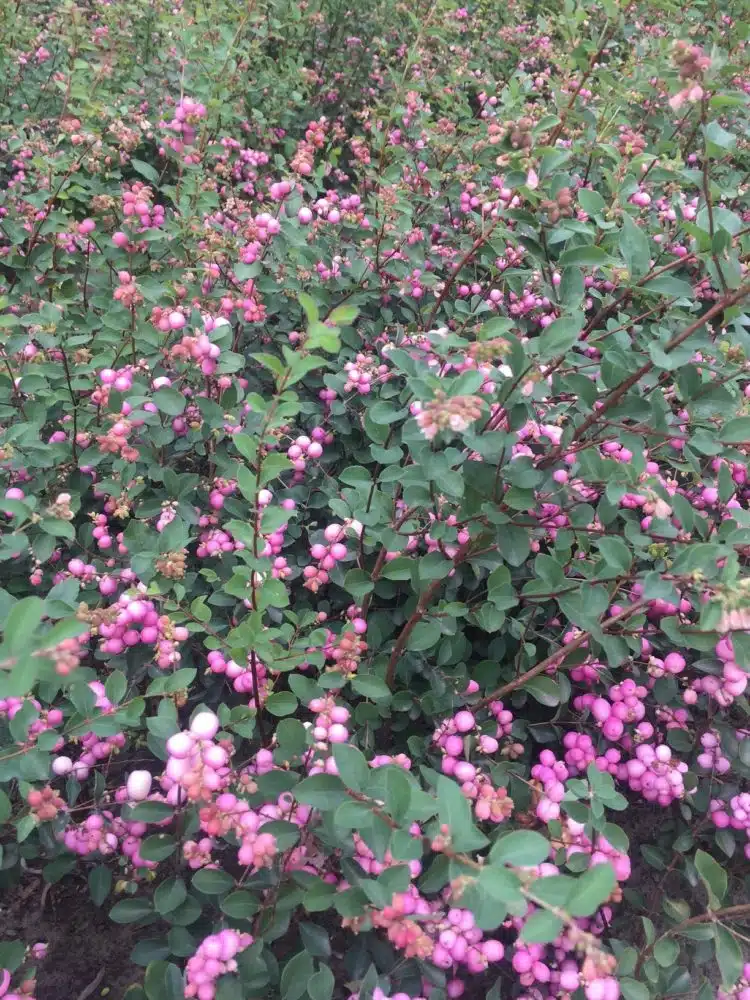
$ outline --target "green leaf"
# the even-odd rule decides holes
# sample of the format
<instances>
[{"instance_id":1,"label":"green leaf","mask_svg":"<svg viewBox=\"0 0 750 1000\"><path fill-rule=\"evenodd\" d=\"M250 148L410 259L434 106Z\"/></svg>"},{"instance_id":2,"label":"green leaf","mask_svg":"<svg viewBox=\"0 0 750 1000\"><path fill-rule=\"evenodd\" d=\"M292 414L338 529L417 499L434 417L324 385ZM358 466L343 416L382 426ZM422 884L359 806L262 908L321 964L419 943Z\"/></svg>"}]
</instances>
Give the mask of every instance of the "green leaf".
<instances>
[{"instance_id":1,"label":"green leaf","mask_svg":"<svg viewBox=\"0 0 750 1000\"><path fill-rule=\"evenodd\" d=\"M154 961L147 967L144 979L144 988L148 1000L184 1000L184 984L183 977L179 969L175 964L164 961Z\"/></svg>"},{"instance_id":2,"label":"green leaf","mask_svg":"<svg viewBox=\"0 0 750 1000\"><path fill-rule=\"evenodd\" d=\"M289 352L285 349L285 356L292 374L287 377L286 385L289 387L302 380L309 373L323 367L329 367L331 363L321 356L313 354L298 354L293 352Z\"/></svg>"},{"instance_id":3,"label":"green leaf","mask_svg":"<svg viewBox=\"0 0 750 1000\"><path fill-rule=\"evenodd\" d=\"M388 401L384 400L379 400L371 405L368 410L368 417L374 423L380 425L386 425L398 422L406 416L409 411L404 407L399 407Z\"/></svg>"},{"instance_id":4,"label":"green leaf","mask_svg":"<svg viewBox=\"0 0 750 1000\"><path fill-rule=\"evenodd\" d=\"M32 636L41 619L44 612L44 603L39 597L29 596L15 603L8 614L4 624L4 637L3 646L9 655L13 655L24 649L32 648Z\"/></svg>"},{"instance_id":5,"label":"green leaf","mask_svg":"<svg viewBox=\"0 0 750 1000\"><path fill-rule=\"evenodd\" d=\"M257 480L255 475L247 466L238 466L236 473L237 484L243 497L251 503L255 503L258 490Z\"/></svg>"},{"instance_id":6,"label":"green leaf","mask_svg":"<svg viewBox=\"0 0 750 1000\"><path fill-rule=\"evenodd\" d=\"M148 966L151 962L166 960L170 955L170 948L165 938L147 938L138 941L130 954L130 961L137 965L144 966Z\"/></svg>"},{"instance_id":7,"label":"green leaf","mask_svg":"<svg viewBox=\"0 0 750 1000\"><path fill-rule=\"evenodd\" d=\"M523 687L523 690L528 691L539 703L549 707L553 707L559 704L561 700L561 696L559 684L552 678L548 676L541 675L530 679Z\"/></svg>"},{"instance_id":8,"label":"green leaf","mask_svg":"<svg viewBox=\"0 0 750 1000\"><path fill-rule=\"evenodd\" d=\"M256 897L248 891L239 890L228 895L221 901L220 906L222 912L231 917L237 919L248 919L257 913L260 908L260 905Z\"/></svg>"},{"instance_id":9,"label":"green leaf","mask_svg":"<svg viewBox=\"0 0 750 1000\"><path fill-rule=\"evenodd\" d=\"M291 715L296 711L298 704L298 699L294 694L288 691L272 693L267 699L265 703L266 710L271 714L278 717Z\"/></svg>"},{"instance_id":10,"label":"green leaf","mask_svg":"<svg viewBox=\"0 0 750 1000\"><path fill-rule=\"evenodd\" d=\"M632 561L632 554L630 548L620 539L610 536L603 536L598 539L597 545L602 556L609 567L618 574L627 573L631 567Z\"/></svg>"},{"instance_id":11,"label":"green leaf","mask_svg":"<svg viewBox=\"0 0 750 1000\"><path fill-rule=\"evenodd\" d=\"M382 571L381 576L383 579L400 581L412 579L414 563L414 560L406 557L397 557L391 562L387 563Z\"/></svg>"},{"instance_id":12,"label":"green leaf","mask_svg":"<svg viewBox=\"0 0 750 1000\"><path fill-rule=\"evenodd\" d=\"M333 775L323 774L318 774L302 780L294 789L294 796L298 801L323 811L332 811L349 798L346 792L344 784L340 778Z\"/></svg>"},{"instance_id":13,"label":"green leaf","mask_svg":"<svg viewBox=\"0 0 750 1000\"><path fill-rule=\"evenodd\" d=\"M75 540L75 531L74 526L63 520L58 518L43 518L39 523L42 530L53 536L65 538L71 541Z\"/></svg>"},{"instance_id":14,"label":"green leaf","mask_svg":"<svg viewBox=\"0 0 750 1000\"><path fill-rule=\"evenodd\" d=\"M115 904L110 911L109 916L114 922L124 924L136 922L152 915L153 909L150 901L146 899L137 897L124 899Z\"/></svg>"},{"instance_id":15,"label":"green leaf","mask_svg":"<svg viewBox=\"0 0 750 1000\"><path fill-rule=\"evenodd\" d=\"M664 274L651 279L641 286L642 291L653 292L671 297L692 299L694 294L692 285L688 281Z\"/></svg>"},{"instance_id":16,"label":"green leaf","mask_svg":"<svg viewBox=\"0 0 750 1000\"><path fill-rule=\"evenodd\" d=\"M495 841L490 852L490 861L494 864L506 864L522 867L533 867L547 860L550 852L550 845L547 839L536 831L517 830L501 836Z\"/></svg>"},{"instance_id":17,"label":"green leaf","mask_svg":"<svg viewBox=\"0 0 750 1000\"><path fill-rule=\"evenodd\" d=\"M199 622L203 624L209 621L211 617L211 609L205 604L205 598L202 594L191 602L190 611L191 615Z\"/></svg>"},{"instance_id":18,"label":"green leaf","mask_svg":"<svg viewBox=\"0 0 750 1000\"><path fill-rule=\"evenodd\" d=\"M535 899L554 907L565 909L569 898L575 890L577 880L567 875L548 875L534 881L533 892Z\"/></svg>"},{"instance_id":19,"label":"green leaf","mask_svg":"<svg viewBox=\"0 0 750 1000\"><path fill-rule=\"evenodd\" d=\"M338 329L320 322L314 322L309 327L307 333L307 338L305 344L306 348L313 350L320 349L332 354L339 353L341 346L341 341Z\"/></svg>"},{"instance_id":20,"label":"green leaf","mask_svg":"<svg viewBox=\"0 0 750 1000\"><path fill-rule=\"evenodd\" d=\"M153 400L159 411L171 416L177 416L183 413L187 402L185 396L176 389L169 387L164 387L153 393Z\"/></svg>"},{"instance_id":21,"label":"green leaf","mask_svg":"<svg viewBox=\"0 0 750 1000\"><path fill-rule=\"evenodd\" d=\"M646 985L631 978L626 977L620 979L619 982L622 994L625 1000L651 1000L651 992Z\"/></svg>"},{"instance_id":22,"label":"green leaf","mask_svg":"<svg viewBox=\"0 0 750 1000\"><path fill-rule=\"evenodd\" d=\"M307 733L305 728L299 720L286 719L279 723L276 729L276 736L278 743L279 756L285 759L289 759L301 755L307 746Z\"/></svg>"},{"instance_id":23,"label":"green leaf","mask_svg":"<svg viewBox=\"0 0 750 1000\"><path fill-rule=\"evenodd\" d=\"M608 206L601 194L596 191L585 188L580 188L577 193L577 197L580 204L584 211L588 215L594 215L602 212Z\"/></svg>"},{"instance_id":24,"label":"green leaf","mask_svg":"<svg viewBox=\"0 0 750 1000\"><path fill-rule=\"evenodd\" d=\"M731 151L736 147L737 141L736 137L721 126L718 121L714 120L709 123L703 129L707 143L717 148L719 156L722 152Z\"/></svg>"},{"instance_id":25,"label":"green leaf","mask_svg":"<svg viewBox=\"0 0 750 1000\"><path fill-rule=\"evenodd\" d=\"M25 942L18 940L0 942L0 969L6 969L11 972L15 972L23 964L26 954L26 947Z\"/></svg>"},{"instance_id":26,"label":"green leaf","mask_svg":"<svg viewBox=\"0 0 750 1000\"><path fill-rule=\"evenodd\" d=\"M653 955L658 964L664 968L672 968L679 957L680 949L679 944L671 938L661 938L654 944Z\"/></svg>"},{"instance_id":27,"label":"green leaf","mask_svg":"<svg viewBox=\"0 0 750 1000\"><path fill-rule=\"evenodd\" d=\"M728 881L726 872L718 862L709 854L699 848L694 855L694 863L700 877L707 891L711 908L715 910L719 908L726 894Z\"/></svg>"},{"instance_id":28,"label":"green leaf","mask_svg":"<svg viewBox=\"0 0 750 1000\"><path fill-rule=\"evenodd\" d=\"M174 814L174 807L165 803L157 802L144 802L136 805L130 811L129 819L140 822L153 823L160 822Z\"/></svg>"},{"instance_id":29,"label":"green leaf","mask_svg":"<svg viewBox=\"0 0 750 1000\"><path fill-rule=\"evenodd\" d=\"M722 983L725 988L730 988L736 984L742 972L743 964L743 956L741 948L736 939L729 929L718 923L714 925L715 937L715 952L721 975Z\"/></svg>"},{"instance_id":30,"label":"green leaf","mask_svg":"<svg viewBox=\"0 0 750 1000\"><path fill-rule=\"evenodd\" d=\"M519 878L509 869L493 865L483 867L479 875L480 887L490 895L494 900L505 903L509 906L514 905L522 900L520 889L521 884Z\"/></svg>"},{"instance_id":31,"label":"green leaf","mask_svg":"<svg viewBox=\"0 0 750 1000\"><path fill-rule=\"evenodd\" d=\"M335 308L329 315L328 321L334 325L340 327L352 324L359 314L359 308L350 304L344 304Z\"/></svg>"},{"instance_id":32,"label":"green leaf","mask_svg":"<svg viewBox=\"0 0 750 1000\"><path fill-rule=\"evenodd\" d=\"M328 1000L332 997L335 983L334 976L328 966L322 965L317 973L312 976L307 985L307 992L311 1000Z\"/></svg>"},{"instance_id":33,"label":"green leaf","mask_svg":"<svg viewBox=\"0 0 750 1000\"><path fill-rule=\"evenodd\" d=\"M148 180L151 184L155 185L159 182L160 176L159 172L150 164L142 160L135 158L130 158L129 163L139 174Z\"/></svg>"},{"instance_id":34,"label":"green leaf","mask_svg":"<svg viewBox=\"0 0 750 1000\"><path fill-rule=\"evenodd\" d=\"M187 890L184 881L178 877L170 877L160 884L157 888L154 894L154 904L156 911L162 915L170 912L180 905L187 898Z\"/></svg>"},{"instance_id":35,"label":"green leaf","mask_svg":"<svg viewBox=\"0 0 750 1000\"><path fill-rule=\"evenodd\" d=\"M402 769L396 766L390 766L377 770L382 773L374 776L373 781L381 777L384 783L383 798L386 810L396 822L402 823L409 811L411 804L413 792L412 784Z\"/></svg>"},{"instance_id":36,"label":"green leaf","mask_svg":"<svg viewBox=\"0 0 750 1000\"><path fill-rule=\"evenodd\" d=\"M195 668L181 668L173 673L157 677L150 683L146 691L146 697L150 697L170 693L187 689L195 678L197 672Z\"/></svg>"},{"instance_id":37,"label":"green leaf","mask_svg":"<svg viewBox=\"0 0 750 1000\"><path fill-rule=\"evenodd\" d=\"M438 813L441 824L446 824L451 832L452 849L460 852L478 850L487 844L488 840L473 823L470 805L455 781L443 775L438 775L437 782Z\"/></svg>"},{"instance_id":38,"label":"green leaf","mask_svg":"<svg viewBox=\"0 0 750 1000\"><path fill-rule=\"evenodd\" d=\"M630 845L629 839L627 835L618 825L611 823L606 823L603 830L603 835L616 850L626 853L629 851Z\"/></svg>"},{"instance_id":39,"label":"green leaf","mask_svg":"<svg viewBox=\"0 0 750 1000\"><path fill-rule=\"evenodd\" d=\"M312 958L305 950L297 954L287 962L281 975L280 988L282 1000L300 1000L307 991L308 984L314 973L314 967Z\"/></svg>"},{"instance_id":40,"label":"green leaf","mask_svg":"<svg viewBox=\"0 0 750 1000\"><path fill-rule=\"evenodd\" d=\"M721 429L718 436L722 443L745 443L750 442L750 417L738 417L727 422Z\"/></svg>"},{"instance_id":41,"label":"green leaf","mask_svg":"<svg viewBox=\"0 0 750 1000\"><path fill-rule=\"evenodd\" d=\"M357 674L350 682L352 688L359 694L375 701L391 699L391 692L387 685L383 679L373 674Z\"/></svg>"},{"instance_id":42,"label":"green leaf","mask_svg":"<svg viewBox=\"0 0 750 1000\"><path fill-rule=\"evenodd\" d=\"M343 586L352 596L356 602L361 603L365 596L374 590L374 585L369 574L362 570L358 569L350 569L346 574L344 578Z\"/></svg>"},{"instance_id":43,"label":"green leaf","mask_svg":"<svg viewBox=\"0 0 750 1000\"><path fill-rule=\"evenodd\" d=\"M579 308L583 299L585 292L584 276L580 268L573 266L569 266L562 269L562 275L560 284L558 290L561 306L571 309L575 309Z\"/></svg>"},{"instance_id":44,"label":"green leaf","mask_svg":"<svg viewBox=\"0 0 750 1000\"><path fill-rule=\"evenodd\" d=\"M167 940L171 954L180 958L189 958L194 954L198 946L198 942L193 934L188 931L186 927L173 925L169 931L167 936Z\"/></svg>"},{"instance_id":45,"label":"green leaf","mask_svg":"<svg viewBox=\"0 0 750 1000\"><path fill-rule=\"evenodd\" d=\"M441 634L441 629L439 621L422 621L417 623L408 638L406 648L411 651L423 651L431 648L440 640Z\"/></svg>"},{"instance_id":46,"label":"green leaf","mask_svg":"<svg viewBox=\"0 0 750 1000\"><path fill-rule=\"evenodd\" d=\"M347 788L351 789L356 792L362 792L367 784L371 773L364 755L355 747L345 743L334 743L332 747L333 756L339 776Z\"/></svg>"},{"instance_id":47,"label":"green leaf","mask_svg":"<svg viewBox=\"0 0 750 1000\"><path fill-rule=\"evenodd\" d=\"M304 312L309 325L319 321L320 315L317 305L310 295L301 291L298 296L298 300Z\"/></svg>"},{"instance_id":48,"label":"green leaf","mask_svg":"<svg viewBox=\"0 0 750 1000\"><path fill-rule=\"evenodd\" d=\"M10 817L12 810L10 799L4 790L0 789L0 824L5 824Z\"/></svg>"},{"instance_id":49,"label":"green leaf","mask_svg":"<svg viewBox=\"0 0 750 1000\"><path fill-rule=\"evenodd\" d=\"M560 354L566 353L578 340L584 325L584 317L582 313L575 313L569 316L563 316L555 320L541 332L538 343L540 358L548 359Z\"/></svg>"},{"instance_id":50,"label":"green leaf","mask_svg":"<svg viewBox=\"0 0 750 1000\"><path fill-rule=\"evenodd\" d=\"M244 434L237 434L232 439L234 445L240 453L249 463L254 464L256 460L258 451L258 447L256 439Z\"/></svg>"},{"instance_id":51,"label":"green leaf","mask_svg":"<svg viewBox=\"0 0 750 1000\"><path fill-rule=\"evenodd\" d=\"M99 865L90 871L88 877L89 894L96 907L100 907L109 894L111 890L113 879L111 869L105 865Z\"/></svg>"},{"instance_id":52,"label":"green leaf","mask_svg":"<svg viewBox=\"0 0 750 1000\"><path fill-rule=\"evenodd\" d=\"M491 572L487 580L488 599L498 610L506 610L517 605L518 599L513 589L510 572L505 565L500 565Z\"/></svg>"},{"instance_id":53,"label":"green leaf","mask_svg":"<svg viewBox=\"0 0 750 1000\"><path fill-rule=\"evenodd\" d=\"M16 821L16 839L19 844L24 842L36 828L37 824L33 815L29 813Z\"/></svg>"},{"instance_id":54,"label":"green leaf","mask_svg":"<svg viewBox=\"0 0 750 1000\"><path fill-rule=\"evenodd\" d=\"M350 800L341 804L334 813L333 821L335 825L347 830L356 830L360 831L373 825L374 819L373 806L354 800Z\"/></svg>"},{"instance_id":55,"label":"green leaf","mask_svg":"<svg viewBox=\"0 0 750 1000\"><path fill-rule=\"evenodd\" d=\"M170 856L176 850L178 845L176 839L172 836L167 834L159 833L145 838L141 845L139 853L144 860L158 862L163 860Z\"/></svg>"},{"instance_id":56,"label":"green leaf","mask_svg":"<svg viewBox=\"0 0 750 1000\"><path fill-rule=\"evenodd\" d=\"M244 1000L245 996L243 985L238 976L232 975L223 975L217 981L217 985L214 1000Z\"/></svg>"},{"instance_id":57,"label":"green leaf","mask_svg":"<svg viewBox=\"0 0 750 1000\"><path fill-rule=\"evenodd\" d=\"M250 357L272 373L277 379L281 379L284 375L286 370L285 366L281 360L275 355L264 353L255 353Z\"/></svg>"},{"instance_id":58,"label":"green leaf","mask_svg":"<svg viewBox=\"0 0 750 1000\"><path fill-rule=\"evenodd\" d=\"M269 534L286 525L295 514L295 511L287 511L281 508L271 506L264 508L261 518L261 534Z\"/></svg>"},{"instance_id":59,"label":"green leaf","mask_svg":"<svg viewBox=\"0 0 750 1000\"><path fill-rule=\"evenodd\" d=\"M115 670L109 677L105 684L105 695L113 704L118 705L122 700L127 690L127 679L124 673L119 670Z\"/></svg>"},{"instance_id":60,"label":"green leaf","mask_svg":"<svg viewBox=\"0 0 750 1000\"><path fill-rule=\"evenodd\" d=\"M234 878L226 872L219 869L214 869L204 868L196 872L192 879L192 886L198 891L206 895L221 895L227 892L233 888L235 884Z\"/></svg>"},{"instance_id":61,"label":"green leaf","mask_svg":"<svg viewBox=\"0 0 750 1000\"><path fill-rule=\"evenodd\" d=\"M263 582L257 597L257 606L258 610L263 611L267 608L281 608L289 606L289 595L287 589L282 580L270 577Z\"/></svg>"},{"instance_id":62,"label":"green leaf","mask_svg":"<svg viewBox=\"0 0 750 1000\"><path fill-rule=\"evenodd\" d=\"M590 266L596 266L615 263L612 259L601 247L591 244L592 245L577 247L566 251L561 254L558 262L559 266L564 267L569 265Z\"/></svg>"},{"instance_id":63,"label":"green leaf","mask_svg":"<svg viewBox=\"0 0 750 1000\"><path fill-rule=\"evenodd\" d=\"M512 566L520 566L526 559L530 551L530 535L527 529L520 526L509 523L498 526L497 541L498 550L505 561Z\"/></svg>"},{"instance_id":64,"label":"green leaf","mask_svg":"<svg viewBox=\"0 0 750 1000\"><path fill-rule=\"evenodd\" d=\"M632 219L629 215L623 214L623 226L620 232L619 247L627 266L631 279L636 280L648 272L650 264L650 254L648 238L644 232Z\"/></svg>"},{"instance_id":65,"label":"green leaf","mask_svg":"<svg viewBox=\"0 0 750 1000\"><path fill-rule=\"evenodd\" d=\"M260 484L264 485L291 468L291 463L286 456L276 453L270 453L263 460Z\"/></svg>"},{"instance_id":66,"label":"green leaf","mask_svg":"<svg viewBox=\"0 0 750 1000\"><path fill-rule=\"evenodd\" d=\"M302 943L306 951L317 958L328 959L331 954L331 946L328 932L322 927L306 921L301 921L298 926Z\"/></svg>"},{"instance_id":67,"label":"green leaf","mask_svg":"<svg viewBox=\"0 0 750 1000\"><path fill-rule=\"evenodd\" d=\"M547 910L539 910L531 915L524 925L520 936L521 940L531 943L546 943L551 942L557 938L564 926L563 920Z\"/></svg>"},{"instance_id":68,"label":"green leaf","mask_svg":"<svg viewBox=\"0 0 750 1000\"><path fill-rule=\"evenodd\" d=\"M587 870L577 879L575 889L568 903L568 911L572 916L581 917L591 916L611 895L616 885L615 872L610 864L597 864Z\"/></svg>"}]
</instances>

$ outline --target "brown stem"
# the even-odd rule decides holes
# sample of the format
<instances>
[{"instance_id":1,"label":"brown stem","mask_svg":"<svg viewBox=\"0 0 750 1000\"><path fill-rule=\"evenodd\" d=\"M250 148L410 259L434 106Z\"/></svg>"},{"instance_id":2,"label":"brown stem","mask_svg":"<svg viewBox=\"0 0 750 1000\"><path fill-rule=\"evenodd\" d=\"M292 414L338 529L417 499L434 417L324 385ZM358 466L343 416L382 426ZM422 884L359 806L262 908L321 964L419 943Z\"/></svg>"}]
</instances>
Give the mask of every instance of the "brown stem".
<instances>
[{"instance_id":1,"label":"brown stem","mask_svg":"<svg viewBox=\"0 0 750 1000\"><path fill-rule=\"evenodd\" d=\"M639 280L634 286L623 291L612 303L599 309L588 323L581 338L586 339L599 323L614 313L620 305L630 297L637 288L644 287L655 278L680 266L689 263L696 258L697 254L693 253L685 257L677 259L661 267L651 271Z\"/></svg>"},{"instance_id":2,"label":"brown stem","mask_svg":"<svg viewBox=\"0 0 750 1000\"><path fill-rule=\"evenodd\" d=\"M425 328L429 330L432 326L439 309L451 290L463 268L472 261L480 249L487 241L501 220L499 214L487 231L477 238L470 249L460 261L455 269L444 285L428 318Z\"/></svg>"},{"instance_id":3,"label":"brown stem","mask_svg":"<svg viewBox=\"0 0 750 1000\"><path fill-rule=\"evenodd\" d=\"M679 933L686 928L703 923L717 921L721 918L728 918L750 916L750 904L738 904L714 911L710 910L702 914L686 919L668 930L657 938L640 953L633 975L636 976L640 969L659 941Z\"/></svg>"},{"instance_id":4,"label":"brown stem","mask_svg":"<svg viewBox=\"0 0 750 1000\"><path fill-rule=\"evenodd\" d=\"M554 449L538 466L544 468L556 462L561 455L582 438L591 427L598 423L603 415L617 405L630 389L655 368L654 361L648 361L625 379L608 394L597 409L593 411L576 430L568 445ZM670 339L663 349L666 354L679 346L708 322L728 308L750 294L750 284L746 284L731 294L724 297L684 330Z\"/></svg>"},{"instance_id":5,"label":"brown stem","mask_svg":"<svg viewBox=\"0 0 750 1000\"><path fill-rule=\"evenodd\" d=\"M712 243L711 254L724 294L728 293L728 287L717 255L713 248L713 241L715 230L713 207L710 190L710 159L706 142L703 158L702 183L703 194L706 207L709 227L709 235ZM707 98L704 97L701 104L701 122L705 131L707 120Z\"/></svg>"},{"instance_id":6,"label":"brown stem","mask_svg":"<svg viewBox=\"0 0 750 1000\"><path fill-rule=\"evenodd\" d=\"M26 418L26 413L23 401L23 394L16 384L16 378L7 356L3 356L3 362L10 378L12 390L12 395L16 398L18 406L25 420Z\"/></svg>"},{"instance_id":7,"label":"brown stem","mask_svg":"<svg viewBox=\"0 0 750 1000\"><path fill-rule=\"evenodd\" d=\"M379 578L385 565L387 553L386 547L382 546L377 558L371 574L371 580L374 584ZM413 516L413 509L409 508L393 525L393 529L396 533L408 519ZM373 591L370 591L363 600L361 607L361 617L366 618L372 598ZM361 536L364 537L364 528Z\"/></svg>"},{"instance_id":8,"label":"brown stem","mask_svg":"<svg viewBox=\"0 0 750 1000\"><path fill-rule=\"evenodd\" d=\"M78 442L77 444L78 428L77 414L78 402L73 389L68 360L66 352L62 348L61 353L64 371L73 409L72 417L73 423L73 427L72 450L73 460L77 465L78 457Z\"/></svg>"},{"instance_id":9,"label":"brown stem","mask_svg":"<svg viewBox=\"0 0 750 1000\"><path fill-rule=\"evenodd\" d=\"M41 219L39 219L34 229L30 235L25 255L28 261L31 253L34 248L38 236L42 227L46 221L54 206L56 200L65 185L70 178L76 171L93 146L93 142L87 144L83 150L61 179L57 187L51 194L46 203Z\"/></svg>"},{"instance_id":10,"label":"brown stem","mask_svg":"<svg viewBox=\"0 0 750 1000\"><path fill-rule=\"evenodd\" d=\"M284 392L290 376L290 369L287 368L279 380L276 389L276 394L272 404L267 413L257 439L256 480L255 486L256 508L253 536L253 555L256 561L259 557L259 543L261 527L262 510L256 499L261 488L261 479L264 454L264 439L272 421L280 398ZM251 650L250 655L250 665L253 688L252 694L261 745L267 746L259 684L256 652ZM257 611L257 594L256 571L254 568L251 575L251 603L253 611Z\"/></svg>"},{"instance_id":11,"label":"brown stem","mask_svg":"<svg viewBox=\"0 0 750 1000\"><path fill-rule=\"evenodd\" d=\"M572 109L579 94L593 71L595 65L604 52L615 30L614 26L610 26L605 33L602 41L597 51L589 61L589 65L576 88L572 94L568 103L561 114L560 121L551 135L547 145L554 146L562 133L568 115Z\"/></svg>"},{"instance_id":12,"label":"brown stem","mask_svg":"<svg viewBox=\"0 0 750 1000\"><path fill-rule=\"evenodd\" d=\"M572 652L588 641L592 636L592 632L582 632L555 652L515 679L503 685L472 706L472 710L477 710L496 700L502 698L525 685L528 681L542 673L552 666L561 666L565 658ZM613 626L635 614L648 604L648 600L639 600L618 614L613 616L601 625L602 631L608 631Z\"/></svg>"},{"instance_id":13,"label":"brown stem","mask_svg":"<svg viewBox=\"0 0 750 1000\"><path fill-rule=\"evenodd\" d=\"M379 578L386 561L386 549L383 545L371 573L371 580L374 584ZM361 607L361 617L365 618L369 609L371 602L373 591L370 591L363 599Z\"/></svg>"},{"instance_id":14,"label":"brown stem","mask_svg":"<svg viewBox=\"0 0 750 1000\"><path fill-rule=\"evenodd\" d=\"M388 687L392 690L397 663L413 630L426 614L433 599L442 586L443 580L438 578L432 582L420 597L413 613L402 629L397 638L390 657L385 678ZM452 561L454 568L464 561L472 544L470 541L463 544L457 552Z\"/></svg>"}]
</instances>

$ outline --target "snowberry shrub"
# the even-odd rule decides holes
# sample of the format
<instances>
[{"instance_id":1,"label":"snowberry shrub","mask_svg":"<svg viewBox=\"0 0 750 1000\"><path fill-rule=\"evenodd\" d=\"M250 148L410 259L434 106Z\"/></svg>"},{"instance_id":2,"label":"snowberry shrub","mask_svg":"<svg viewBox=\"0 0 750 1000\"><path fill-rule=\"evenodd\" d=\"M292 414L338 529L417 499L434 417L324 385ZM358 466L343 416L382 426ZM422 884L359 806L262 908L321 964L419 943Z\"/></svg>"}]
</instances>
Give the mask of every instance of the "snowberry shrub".
<instances>
[{"instance_id":1,"label":"snowberry shrub","mask_svg":"<svg viewBox=\"0 0 750 1000\"><path fill-rule=\"evenodd\" d=\"M750 850L747 672L750 667L750 410L748 124L747 26L732 13L647 5L510 3L507 11L441 4L336 6L117 1L99 5L6 4L0 194L0 493L3 641L0 650L0 879L7 892L22 878L88 883L91 905L140 928L129 1000L276 998L283 1000L394 1000L513 996L534 1000L641 1000L669 996L750 998L745 877ZM0 944L0 997L33 996L36 962L66 961L36 942Z\"/></svg>"}]
</instances>

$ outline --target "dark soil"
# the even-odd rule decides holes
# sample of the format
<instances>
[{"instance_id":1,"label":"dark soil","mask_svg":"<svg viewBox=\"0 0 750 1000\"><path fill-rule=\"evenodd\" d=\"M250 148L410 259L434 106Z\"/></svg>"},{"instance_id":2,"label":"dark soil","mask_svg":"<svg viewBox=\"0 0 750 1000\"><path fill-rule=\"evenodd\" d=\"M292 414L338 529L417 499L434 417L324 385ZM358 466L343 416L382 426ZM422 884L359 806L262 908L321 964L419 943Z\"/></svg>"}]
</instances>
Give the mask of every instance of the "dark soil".
<instances>
[{"instance_id":1,"label":"dark soil","mask_svg":"<svg viewBox=\"0 0 750 1000\"><path fill-rule=\"evenodd\" d=\"M17 887L3 891L0 907L0 936L3 940L20 939L29 945L42 941L49 945L45 959L37 964L37 996L49 1000L76 1000L88 986L98 980L95 989L85 995L90 1000L105 997L109 1000L121 1000L128 986L141 980L142 970L131 962L129 956L139 934L129 926L116 924L108 919L108 907L98 908L92 904L86 885L70 878L49 887L39 876L28 875Z\"/></svg>"}]
</instances>

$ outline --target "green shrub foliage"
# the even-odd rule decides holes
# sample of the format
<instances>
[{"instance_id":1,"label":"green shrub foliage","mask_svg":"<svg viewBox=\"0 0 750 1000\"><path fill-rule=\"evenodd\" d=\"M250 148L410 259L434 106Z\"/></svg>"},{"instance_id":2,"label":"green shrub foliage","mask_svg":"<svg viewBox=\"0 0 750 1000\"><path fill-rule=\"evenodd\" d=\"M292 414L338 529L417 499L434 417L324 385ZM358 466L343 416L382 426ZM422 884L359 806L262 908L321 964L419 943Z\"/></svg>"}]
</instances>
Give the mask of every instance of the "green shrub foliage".
<instances>
[{"instance_id":1,"label":"green shrub foliage","mask_svg":"<svg viewBox=\"0 0 750 1000\"><path fill-rule=\"evenodd\" d=\"M9 897L22 878L88 889L91 906L138 928L128 1000L454 1000L597 1000L750 998L747 884L750 814L747 672L750 667L750 319L749 31L743 3L510 0L509 4L322 0L124 0L3 3L0 117L0 882ZM0 996L31 998L39 962L66 960L38 941L0 944Z\"/></svg>"}]
</instances>

